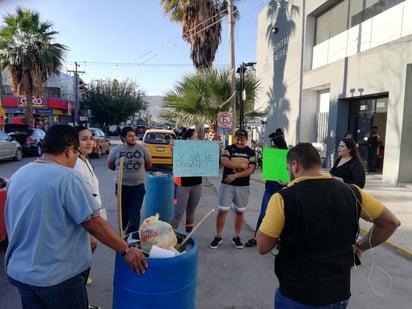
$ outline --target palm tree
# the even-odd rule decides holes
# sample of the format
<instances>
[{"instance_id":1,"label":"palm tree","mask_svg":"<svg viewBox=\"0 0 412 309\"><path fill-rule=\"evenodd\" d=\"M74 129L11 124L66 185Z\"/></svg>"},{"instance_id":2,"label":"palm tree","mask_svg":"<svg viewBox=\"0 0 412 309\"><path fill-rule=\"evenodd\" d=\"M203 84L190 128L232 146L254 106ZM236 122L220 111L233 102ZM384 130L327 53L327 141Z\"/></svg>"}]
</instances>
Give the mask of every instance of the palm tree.
<instances>
[{"instance_id":1,"label":"palm tree","mask_svg":"<svg viewBox=\"0 0 412 309\"><path fill-rule=\"evenodd\" d=\"M25 118L27 123L31 125L33 120L32 96L39 97L43 96L45 84L48 76L59 73L63 63L63 57L67 47L61 44L51 42L58 32L52 30L53 24L47 21L42 23L38 12L17 8L15 15L11 14L7 14L4 18L4 26L0 28L0 49L3 53L1 61L2 69L9 69L8 79L13 93L17 96L26 96Z\"/></svg>"},{"instance_id":2,"label":"palm tree","mask_svg":"<svg viewBox=\"0 0 412 309\"><path fill-rule=\"evenodd\" d=\"M216 126L217 122L217 116L219 112L228 111L231 105L231 99L236 92L231 96L230 91L229 70L207 69L194 74L185 76L165 98L166 103L165 107L169 110L162 116L168 119L178 119L182 124L187 126L195 124L199 128L205 123ZM252 74L245 74L244 83L244 87L248 94L245 104L245 118L257 113L253 111L254 105L254 100L258 90L259 83Z\"/></svg>"},{"instance_id":3,"label":"palm tree","mask_svg":"<svg viewBox=\"0 0 412 309\"><path fill-rule=\"evenodd\" d=\"M226 14L227 1L211 0L161 0L161 4L163 5L165 14L169 14L172 21L178 22L182 24L182 33L183 39L189 43L191 47L190 55L194 65L197 70L203 70L211 68L219 45L221 40L221 16Z\"/></svg>"}]
</instances>

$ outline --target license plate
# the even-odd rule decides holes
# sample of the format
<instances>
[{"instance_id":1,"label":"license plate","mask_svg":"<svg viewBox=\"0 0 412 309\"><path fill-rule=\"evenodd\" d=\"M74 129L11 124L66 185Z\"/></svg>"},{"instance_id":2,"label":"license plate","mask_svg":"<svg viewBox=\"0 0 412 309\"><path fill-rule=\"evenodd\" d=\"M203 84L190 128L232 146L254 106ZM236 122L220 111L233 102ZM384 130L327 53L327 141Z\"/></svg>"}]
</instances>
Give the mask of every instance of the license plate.
<instances>
[{"instance_id":1,"label":"license plate","mask_svg":"<svg viewBox=\"0 0 412 309\"><path fill-rule=\"evenodd\" d=\"M156 147L156 151L159 152L164 152L165 150L165 148L163 147Z\"/></svg>"}]
</instances>

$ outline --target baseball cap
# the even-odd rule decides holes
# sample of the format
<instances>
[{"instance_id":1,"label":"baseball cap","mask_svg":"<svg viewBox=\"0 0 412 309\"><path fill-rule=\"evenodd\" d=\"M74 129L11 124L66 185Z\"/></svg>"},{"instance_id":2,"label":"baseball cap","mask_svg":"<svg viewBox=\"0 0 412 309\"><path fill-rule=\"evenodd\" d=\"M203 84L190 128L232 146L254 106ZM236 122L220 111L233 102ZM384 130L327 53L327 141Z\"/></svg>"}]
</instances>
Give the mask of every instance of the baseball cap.
<instances>
[{"instance_id":1,"label":"baseball cap","mask_svg":"<svg viewBox=\"0 0 412 309\"><path fill-rule=\"evenodd\" d=\"M248 138L248 134L246 130L242 129L238 129L235 134L236 137L244 137Z\"/></svg>"}]
</instances>

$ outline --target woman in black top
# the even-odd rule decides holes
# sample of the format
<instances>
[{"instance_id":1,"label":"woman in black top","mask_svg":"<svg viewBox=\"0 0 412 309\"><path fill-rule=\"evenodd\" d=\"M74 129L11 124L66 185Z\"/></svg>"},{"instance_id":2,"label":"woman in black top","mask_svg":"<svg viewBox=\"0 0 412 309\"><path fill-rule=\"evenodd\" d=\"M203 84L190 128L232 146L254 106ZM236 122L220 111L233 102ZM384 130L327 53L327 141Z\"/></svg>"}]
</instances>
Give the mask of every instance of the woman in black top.
<instances>
[{"instance_id":1,"label":"woman in black top","mask_svg":"<svg viewBox=\"0 0 412 309\"><path fill-rule=\"evenodd\" d=\"M170 221L171 226L175 229L177 229L182 218L186 213L186 218L185 229L187 233L191 232L194 225L195 210L200 200L202 189L202 179L201 175L196 177L175 177L175 181L176 187L175 195L176 203L173 216ZM184 135L182 139L191 140L197 140L198 138L197 132L193 129L188 129Z\"/></svg>"},{"instance_id":2,"label":"woman in black top","mask_svg":"<svg viewBox=\"0 0 412 309\"><path fill-rule=\"evenodd\" d=\"M364 187L365 183L365 169L354 140L350 138L345 138L339 143L338 150L338 154L339 156L334 165L330 171L330 174L335 178L345 183L354 184L362 188Z\"/></svg>"}]
</instances>

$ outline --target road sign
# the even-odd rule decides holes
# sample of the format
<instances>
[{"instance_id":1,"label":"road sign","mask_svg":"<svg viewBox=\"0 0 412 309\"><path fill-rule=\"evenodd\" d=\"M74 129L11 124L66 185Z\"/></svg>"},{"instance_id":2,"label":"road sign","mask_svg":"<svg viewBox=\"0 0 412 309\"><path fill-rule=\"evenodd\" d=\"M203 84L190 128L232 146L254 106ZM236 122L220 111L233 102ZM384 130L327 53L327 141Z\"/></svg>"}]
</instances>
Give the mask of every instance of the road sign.
<instances>
[{"instance_id":1,"label":"road sign","mask_svg":"<svg viewBox=\"0 0 412 309\"><path fill-rule=\"evenodd\" d=\"M218 114L218 127L225 128L227 128L232 127L233 119L232 113L226 112L222 112Z\"/></svg>"}]
</instances>

